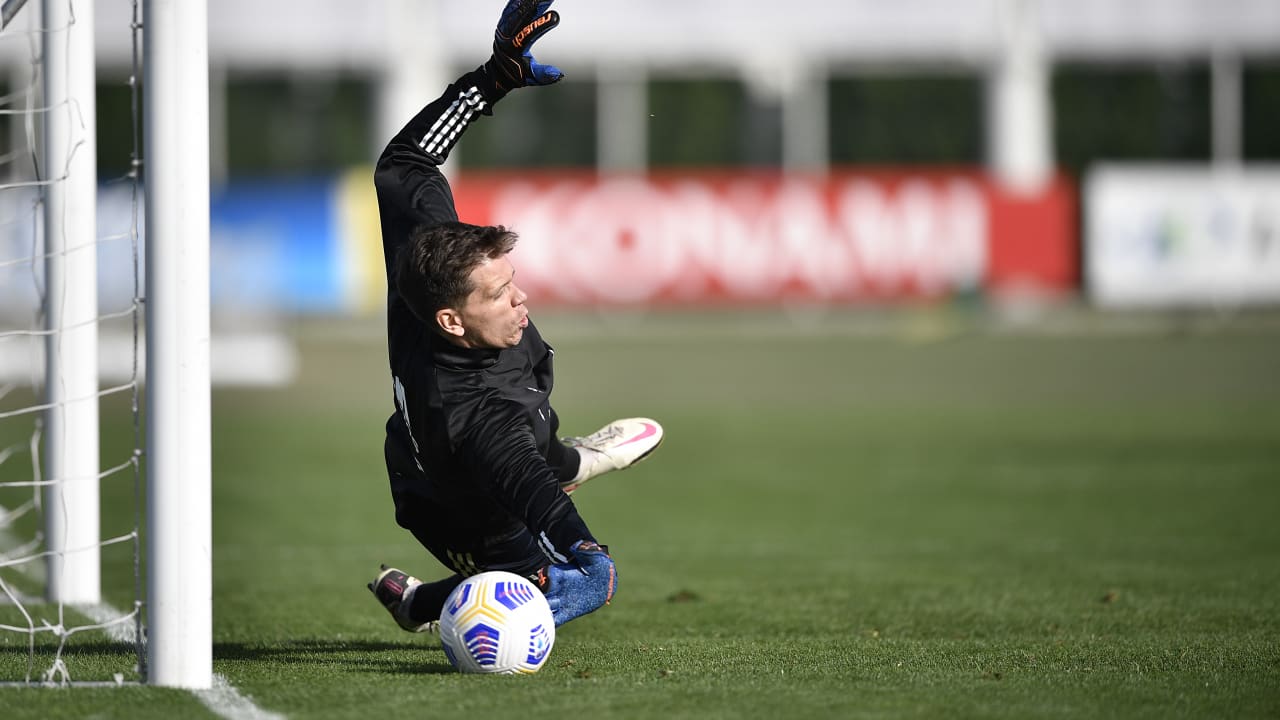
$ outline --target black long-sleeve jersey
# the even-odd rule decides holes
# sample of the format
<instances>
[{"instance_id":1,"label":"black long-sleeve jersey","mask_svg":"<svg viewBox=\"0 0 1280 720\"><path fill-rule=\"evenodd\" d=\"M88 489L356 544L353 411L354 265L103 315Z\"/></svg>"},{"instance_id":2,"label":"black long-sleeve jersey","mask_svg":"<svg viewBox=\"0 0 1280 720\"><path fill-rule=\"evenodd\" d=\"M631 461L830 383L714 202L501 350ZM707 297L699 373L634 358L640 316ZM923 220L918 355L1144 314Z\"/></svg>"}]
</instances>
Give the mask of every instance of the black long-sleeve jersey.
<instances>
[{"instance_id":1,"label":"black long-sleeve jersey","mask_svg":"<svg viewBox=\"0 0 1280 720\"><path fill-rule=\"evenodd\" d=\"M391 140L377 163L375 177L388 282L387 323L389 355L396 409L387 422L387 464L394 495L411 495L450 515L452 525L471 529L479 536L509 527L514 518L562 554L577 540L595 540L568 496L558 488L556 470L547 462L556 439L557 419L549 403L553 384L553 351L530 321L517 347L502 349L466 349L450 343L412 313L397 291L393 273L395 258L415 227L458 220L450 186L438 168L470 123L492 112L492 106L504 95L480 68L462 76L439 98L427 105Z\"/></svg>"}]
</instances>

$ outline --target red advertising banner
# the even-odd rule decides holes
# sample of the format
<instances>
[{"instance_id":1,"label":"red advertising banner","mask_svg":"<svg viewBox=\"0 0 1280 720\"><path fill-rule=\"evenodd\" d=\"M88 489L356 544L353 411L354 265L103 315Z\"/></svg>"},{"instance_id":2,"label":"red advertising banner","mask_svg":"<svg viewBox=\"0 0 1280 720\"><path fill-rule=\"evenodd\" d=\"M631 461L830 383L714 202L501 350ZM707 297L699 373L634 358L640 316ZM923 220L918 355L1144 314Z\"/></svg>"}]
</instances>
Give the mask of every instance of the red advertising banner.
<instances>
[{"instance_id":1,"label":"red advertising banner","mask_svg":"<svg viewBox=\"0 0 1280 720\"><path fill-rule=\"evenodd\" d=\"M459 215L465 222L507 225L522 237L513 257L522 286L541 303L572 304L830 302L844 303L942 297L956 293L1017 287L1055 293L1076 288L1078 273L1075 193L1061 180L1032 198L1007 196L979 172L913 171L839 172L818 178L762 172L705 172L603 177L586 172L465 174L454 182Z\"/></svg>"}]
</instances>

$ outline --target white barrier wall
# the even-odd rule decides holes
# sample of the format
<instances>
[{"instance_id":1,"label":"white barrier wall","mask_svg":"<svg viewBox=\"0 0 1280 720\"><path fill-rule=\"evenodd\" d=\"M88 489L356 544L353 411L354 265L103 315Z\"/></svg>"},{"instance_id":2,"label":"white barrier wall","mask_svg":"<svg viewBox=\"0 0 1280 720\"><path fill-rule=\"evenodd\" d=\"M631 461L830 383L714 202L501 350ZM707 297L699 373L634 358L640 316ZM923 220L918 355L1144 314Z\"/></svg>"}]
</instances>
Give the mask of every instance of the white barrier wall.
<instances>
[{"instance_id":1,"label":"white barrier wall","mask_svg":"<svg viewBox=\"0 0 1280 720\"><path fill-rule=\"evenodd\" d=\"M677 69L714 65L725 67L799 59L825 64L912 61L983 64L1002 46L996 14L1007 0L792 0L783 4L762 0L651 0L641 5L573 0L559 0L554 7L563 15L562 27L538 46L567 70L601 60ZM241 69L314 67L376 69L406 61L390 37L406 29L433 46L429 51L460 67L471 67L486 53L503 0L372 0L357 4L342 0L223 0L211 8L208 27L212 63ZM1054 58L1111 58L1203 56L1218 50L1273 56L1280 37L1280 4L1273 0L1036 0L1047 51ZM97 0L100 64L127 66L132 58L127 26L132 0ZM0 59L15 51L22 60L25 46L12 51L0 46Z\"/></svg>"},{"instance_id":2,"label":"white barrier wall","mask_svg":"<svg viewBox=\"0 0 1280 720\"><path fill-rule=\"evenodd\" d=\"M1098 167L1086 177L1084 204L1086 215L1085 250L1085 289L1091 299L1102 307L1190 307L1250 305L1280 302L1280 166L1214 169L1207 166L1157 165L1115 166Z\"/></svg>"}]
</instances>

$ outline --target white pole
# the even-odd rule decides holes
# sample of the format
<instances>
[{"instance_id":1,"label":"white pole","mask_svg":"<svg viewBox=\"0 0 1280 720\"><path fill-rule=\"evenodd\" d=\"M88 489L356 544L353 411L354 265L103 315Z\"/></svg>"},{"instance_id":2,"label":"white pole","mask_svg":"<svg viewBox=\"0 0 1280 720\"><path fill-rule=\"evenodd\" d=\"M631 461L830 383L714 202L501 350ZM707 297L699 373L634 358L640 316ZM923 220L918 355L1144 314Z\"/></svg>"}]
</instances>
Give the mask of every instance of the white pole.
<instances>
[{"instance_id":1,"label":"white pole","mask_svg":"<svg viewBox=\"0 0 1280 720\"><path fill-rule=\"evenodd\" d=\"M814 174L825 174L829 169L829 108L828 69L822 62L791 65L790 80L782 90L782 166L789 171Z\"/></svg>"},{"instance_id":2,"label":"white pole","mask_svg":"<svg viewBox=\"0 0 1280 720\"><path fill-rule=\"evenodd\" d=\"M373 139L372 157L376 158L391 138L425 105L439 95L453 78L447 76L446 60L442 51L438 0L389 0L381 7L385 13L386 31L378 91L379 101L376 120L376 135Z\"/></svg>"},{"instance_id":3,"label":"white pole","mask_svg":"<svg viewBox=\"0 0 1280 720\"><path fill-rule=\"evenodd\" d=\"M43 53L45 124L43 175L49 181L43 190L46 249L45 314L49 333L46 343L46 393L50 409L45 412L45 450L46 478L54 483L45 488L44 513L48 560L47 598L52 602L90 605L100 602L99 499L99 438L97 386L97 294L94 22L93 0L44 0L45 28Z\"/></svg>"},{"instance_id":4,"label":"white pole","mask_svg":"<svg viewBox=\"0 0 1280 720\"><path fill-rule=\"evenodd\" d=\"M204 690L212 686L212 636L209 262L209 148L207 0L146 0L144 7L144 174L146 194L147 456L147 557L148 683Z\"/></svg>"},{"instance_id":5,"label":"white pole","mask_svg":"<svg viewBox=\"0 0 1280 720\"><path fill-rule=\"evenodd\" d=\"M994 71L994 87L991 92L992 110L988 123L993 173L1003 185L1015 191L1033 193L1041 189L1052 177L1054 165L1052 142L1052 121L1047 62L1044 55L1040 25L1038 0L1002 0L997 6L997 23L1003 47Z\"/></svg>"},{"instance_id":6,"label":"white pole","mask_svg":"<svg viewBox=\"0 0 1280 720\"><path fill-rule=\"evenodd\" d=\"M1212 157L1214 164L1220 167L1238 165L1242 160L1243 88L1240 57L1226 50L1216 50L1211 59L1212 95Z\"/></svg>"},{"instance_id":7,"label":"white pole","mask_svg":"<svg viewBox=\"0 0 1280 720\"><path fill-rule=\"evenodd\" d=\"M597 66L597 166L602 173L644 173L648 168L648 140L649 118L648 74L645 67L638 63L626 67L605 61Z\"/></svg>"}]
</instances>

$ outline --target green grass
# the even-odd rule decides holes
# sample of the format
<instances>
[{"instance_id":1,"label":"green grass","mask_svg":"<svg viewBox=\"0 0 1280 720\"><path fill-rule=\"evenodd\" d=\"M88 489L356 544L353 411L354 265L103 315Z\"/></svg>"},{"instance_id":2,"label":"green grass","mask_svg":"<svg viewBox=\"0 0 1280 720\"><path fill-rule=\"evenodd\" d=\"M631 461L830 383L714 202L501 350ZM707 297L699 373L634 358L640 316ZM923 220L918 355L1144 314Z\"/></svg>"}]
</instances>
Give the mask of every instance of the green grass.
<instances>
[{"instance_id":1,"label":"green grass","mask_svg":"<svg viewBox=\"0 0 1280 720\"><path fill-rule=\"evenodd\" d=\"M617 558L621 586L612 606L561 628L548 665L532 678L458 676L432 640L399 632L363 586L383 561L429 578L444 573L394 521L380 454L383 422L390 406L383 345L374 331L364 341L308 325L300 333L305 365L299 382L288 390L219 390L214 404L214 669L263 708L295 718L514 715L522 718L1031 717L1277 717L1280 709L1280 331L1228 326L1212 332L1058 335L861 333L831 321L831 334L737 317L601 319L565 316L541 324L557 350L556 404L568 433L589 431L613 417L644 413L662 419L668 434L663 448L641 467L596 482L575 496L584 517ZM5 717L206 717L211 713L187 692L135 687L62 691L0 688ZM68 665L94 674L131 666L130 650L98 640L73 643ZM26 663L25 639L0 636L0 679L20 679ZM126 423L107 428L105 456L132 434ZM108 599L127 607L133 589L116 587ZM127 571L127 553L114 553L108 565Z\"/></svg>"}]
</instances>

